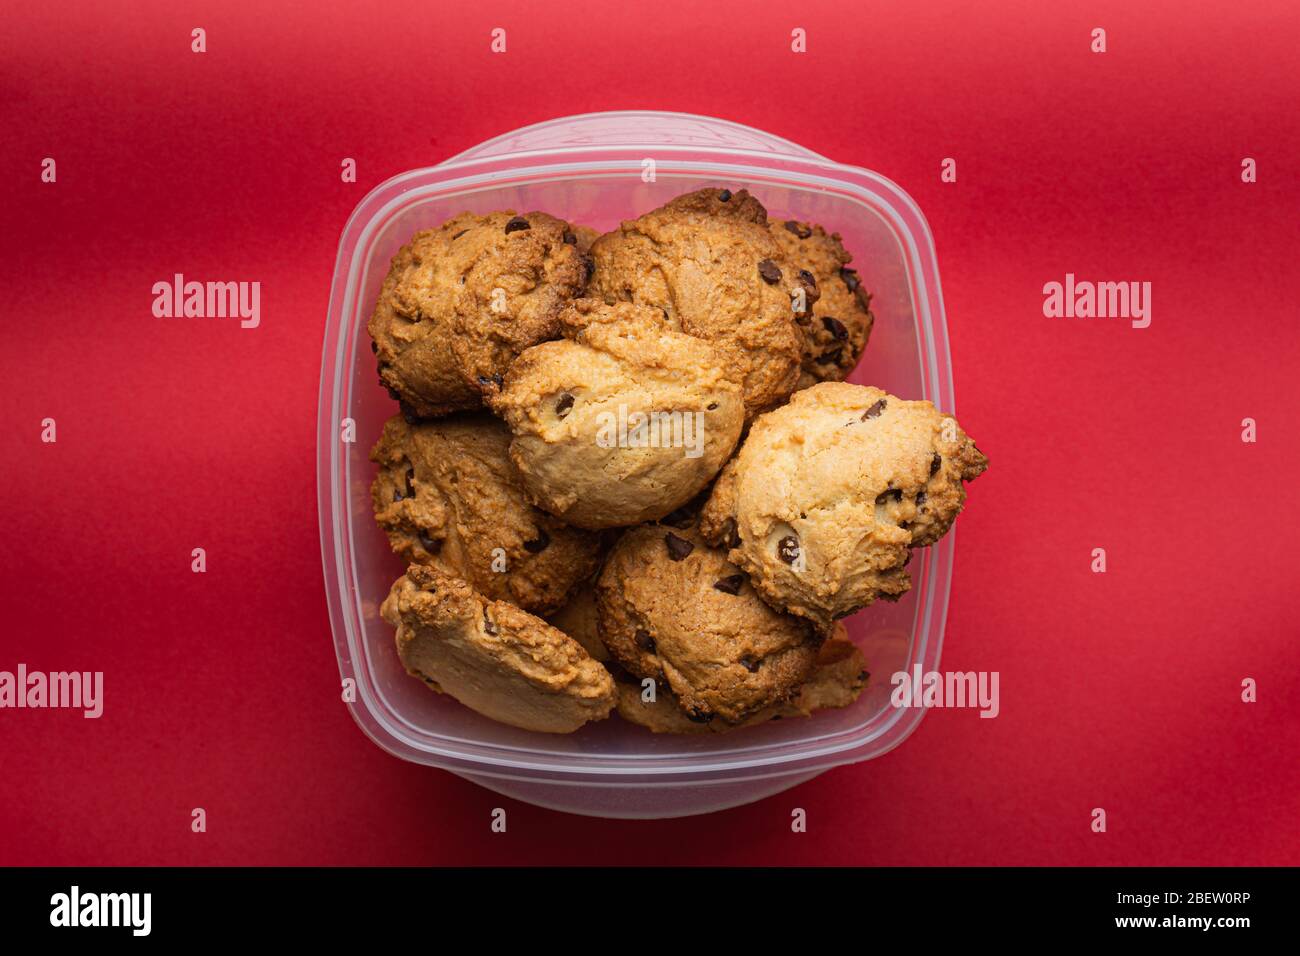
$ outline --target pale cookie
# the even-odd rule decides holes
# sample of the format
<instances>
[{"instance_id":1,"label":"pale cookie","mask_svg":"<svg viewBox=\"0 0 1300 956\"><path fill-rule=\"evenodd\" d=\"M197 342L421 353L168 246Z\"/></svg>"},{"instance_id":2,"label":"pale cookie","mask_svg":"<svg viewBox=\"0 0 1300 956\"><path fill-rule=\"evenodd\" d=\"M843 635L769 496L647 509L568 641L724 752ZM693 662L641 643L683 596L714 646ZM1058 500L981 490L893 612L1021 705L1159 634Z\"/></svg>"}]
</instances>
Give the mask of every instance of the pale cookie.
<instances>
[{"instance_id":1,"label":"pale cookie","mask_svg":"<svg viewBox=\"0 0 1300 956\"><path fill-rule=\"evenodd\" d=\"M842 626L837 624L834 633L820 648L813 671L796 695L788 701L770 706L737 725L718 720L702 723L691 720L680 707L668 689L656 686L654 700L648 700L644 682L617 681L617 711L622 718L657 733L678 734L701 734L726 732L786 718L808 717L817 711L847 707L859 697L869 677L863 655L848 638Z\"/></svg>"},{"instance_id":2,"label":"pale cookie","mask_svg":"<svg viewBox=\"0 0 1300 956\"><path fill-rule=\"evenodd\" d=\"M590 250L595 269L588 293L609 302L629 301L661 310L672 328L725 346L743 389L747 417L786 400L799 379L804 340L795 315L807 315L819 292L814 275L796 264L789 263L767 227L766 210L746 190L704 189L683 195L597 239Z\"/></svg>"},{"instance_id":3,"label":"pale cookie","mask_svg":"<svg viewBox=\"0 0 1300 956\"><path fill-rule=\"evenodd\" d=\"M527 730L554 733L571 733L590 721L606 718L617 701L611 675L585 652L578 643L554 627L508 603L486 599L467 584L427 567L413 565L394 585L381 607L382 618L395 628L398 654L408 673L481 714L499 722Z\"/></svg>"},{"instance_id":4,"label":"pale cookie","mask_svg":"<svg viewBox=\"0 0 1300 956\"><path fill-rule=\"evenodd\" d=\"M626 532L615 547L597 581L596 596L601 635L613 658L635 678L650 677L666 684L684 712L696 721L722 720L737 724L764 708L791 698L811 673L822 635L804 620L774 611L758 597L742 572L718 549L709 547L693 528L645 525Z\"/></svg>"},{"instance_id":5,"label":"pale cookie","mask_svg":"<svg viewBox=\"0 0 1300 956\"><path fill-rule=\"evenodd\" d=\"M820 225L792 220L770 221L771 232L789 260L813 272L821 293L810 314L797 320L804 333L802 368L798 388L804 388L821 381L844 380L857 364L867 344L874 322L870 307L871 297L862 284L855 270L848 267L853 258L845 249L838 233L829 233Z\"/></svg>"},{"instance_id":6,"label":"pale cookie","mask_svg":"<svg viewBox=\"0 0 1300 956\"><path fill-rule=\"evenodd\" d=\"M709 541L727 545L730 559L747 572L765 601L823 627L879 598L896 599L911 587L906 568L913 548L932 544L948 530L965 501L964 483L984 472L988 461L953 419L923 401L905 401L877 389L841 383L822 383L796 393L789 404L756 420L741 449L721 473L702 512L700 528Z\"/></svg>"},{"instance_id":7,"label":"pale cookie","mask_svg":"<svg viewBox=\"0 0 1300 956\"><path fill-rule=\"evenodd\" d=\"M508 456L509 433L501 422L481 412L411 425L398 415L388 421L371 457L380 467L371 492L377 523L388 534L393 550L409 562L430 565L467 581L489 598L509 601L529 611L547 613L560 607L576 584L589 578L598 569L604 548L602 535L573 528L529 503L517 471Z\"/></svg>"},{"instance_id":8,"label":"pale cookie","mask_svg":"<svg viewBox=\"0 0 1300 956\"><path fill-rule=\"evenodd\" d=\"M514 433L509 451L532 501L568 523L590 529L628 526L659 518L694 498L716 475L737 444L745 415L739 383L727 377L721 353L707 341L669 329L657 311L623 302L612 306L581 299L562 316L570 338L540 344L524 352L509 370L501 394L490 401Z\"/></svg>"}]
</instances>

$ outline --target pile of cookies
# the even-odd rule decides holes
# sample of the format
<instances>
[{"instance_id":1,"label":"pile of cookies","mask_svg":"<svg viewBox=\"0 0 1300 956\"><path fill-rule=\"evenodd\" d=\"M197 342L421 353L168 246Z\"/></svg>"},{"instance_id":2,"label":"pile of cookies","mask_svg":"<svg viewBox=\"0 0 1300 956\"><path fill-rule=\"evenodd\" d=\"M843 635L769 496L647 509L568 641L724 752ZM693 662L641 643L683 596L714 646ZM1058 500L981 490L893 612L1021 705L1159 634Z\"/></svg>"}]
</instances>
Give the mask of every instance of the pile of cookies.
<instances>
[{"instance_id":1,"label":"pile of cookies","mask_svg":"<svg viewBox=\"0 0 1300 956\"><path fill-rule=\"evenodd\" d=\"M542 213L462 214L414 236L394 257L369 325L381 383L400 405L371 454L379 469L372 490L376 519L408 566L381 607L408 673L491 719L533 731L568 732L613 713L658 733L713 733L847 705L856 700L868 678L866 662L836 621L878 599L894 600L908 590L911 549L932 544L948 530L987 460L957 424L930 404L843 382L865 349L873 323L871 300L838 236L813 223L774 220L746 190L710 189L684 194L605 235Z\"/></svg>"}]
</instances>

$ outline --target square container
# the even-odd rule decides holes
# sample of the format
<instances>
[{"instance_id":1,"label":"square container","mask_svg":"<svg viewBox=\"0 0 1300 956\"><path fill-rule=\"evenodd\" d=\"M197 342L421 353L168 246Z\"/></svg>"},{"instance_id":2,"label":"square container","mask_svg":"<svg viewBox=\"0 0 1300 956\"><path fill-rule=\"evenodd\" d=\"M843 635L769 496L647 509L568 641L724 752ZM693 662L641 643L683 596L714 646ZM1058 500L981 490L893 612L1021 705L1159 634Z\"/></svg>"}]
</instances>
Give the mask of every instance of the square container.
<instances>
[{"instance_id":1,"label":"square container","mask_svg":"<svg viewBox=\"0 0 1300 956\"><path fill-rule=\"evenodd\" d=\"M877 386L907 399L927 399L947 413L955 413L945 322L931 233L915 203L893 183L867 170L833 162L783 139L727 121L683 114L620 111L563 118L500 136L435 167L413 170L379 185L358 205L342 233L324 339L318 425L318 493L325 586L341 676L356 681L352 715L374 742L399 757L447 770L522 801L576 813L613 817L665 817L702 813L757 800L811 778L829 767L871 759L897 746L916 728L925 711L890 706L891 674L910 669L937 670L952 569L954 534L915 554L910 567L914 588L896 604L881 602L845 620L850 636L864 652L873 678L855 706L729 733L696 737L656 735L612 717L567 736L531 733L492 722L407 676L397 658L392 629L379 617L379 605L404 568L373 519L369 490L375 471L367 455L396 406L379 385L365 327L392 256L414 231L436 226L460 211L540 210L604 232L678 195L705 186L749 189L775 217L814 221L840 233L872 298L876 322L864 359L849 380ZM344 441L347 419L355 422L355 441Z\"/></svg>"}]
</instances>

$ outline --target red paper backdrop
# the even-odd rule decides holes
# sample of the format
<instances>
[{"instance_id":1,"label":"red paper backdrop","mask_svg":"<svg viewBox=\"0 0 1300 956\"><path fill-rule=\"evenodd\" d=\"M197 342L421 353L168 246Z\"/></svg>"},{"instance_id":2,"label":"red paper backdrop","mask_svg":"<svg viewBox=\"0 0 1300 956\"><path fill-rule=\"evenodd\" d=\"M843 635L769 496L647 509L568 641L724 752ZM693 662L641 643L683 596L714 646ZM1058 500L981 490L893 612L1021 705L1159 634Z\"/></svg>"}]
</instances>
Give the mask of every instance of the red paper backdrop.
<instances>
[{"instance_id":1,"label":"red paper backdrop","mask_svg":"<svg viewBox=\"0 0 1300 956\"><path fill-rule=\"evenodd\" d=\"M0 864L581 862L967 864L1300 864L1297 421L1297 82L1295 4L907 4L599 2L249 4L9 5L3 15L0 100L3 104L3 449L5 491L0 668L105 670L107 711L98 722L68 712L0 711ZM535 120L608 108L660 108L711 114L753 125L893 178L916 198L934 230L946 299L961 421L993 460L963 515L943 666L1002 672L1002 716L936 710L900 749L760 803L707 818L649 823L588 820L518 805L442 772L397 761L365 739L341 705L319 565L314 440L321 334L338 235L353 205L376 183ZM151 283L175 273L263 282L262 325L160 322L150 315ZM1065 275L1153 282L1152 327L1044 319L1041 287ZM489 810L508 807L508 834L490 833ZM340 183L341 157L358 159L359 183ZM507 28L508 54L489 53L489 31ZM808 833L790 833L790 807L808 810ZM1108 573L1089 572L1092 548L1108 549ZM941 158L958 159L958 182L940 183ZM208 833L190 832L190 808L207 809ZM208 549L208 573L190 573L194 546ZM1094 26L1108 30L1108 53L1089 52ZM58 420L57 445L38 440L44 417ZM793 27L807 29L808 53L789 52ZM43 157L57 158L57 184L39 181ZM1258 183L1240 181L1242 157L1258 160ZM1258 680L1258 703L1240 702L1242 678ZM189 51L194 26L207 29L208 53ZM1108 833L1091 833L1089 812L1108 810ZM1256 445L1239 440L1244 417L1259 421Z\"/></svg>"}]
</instances>

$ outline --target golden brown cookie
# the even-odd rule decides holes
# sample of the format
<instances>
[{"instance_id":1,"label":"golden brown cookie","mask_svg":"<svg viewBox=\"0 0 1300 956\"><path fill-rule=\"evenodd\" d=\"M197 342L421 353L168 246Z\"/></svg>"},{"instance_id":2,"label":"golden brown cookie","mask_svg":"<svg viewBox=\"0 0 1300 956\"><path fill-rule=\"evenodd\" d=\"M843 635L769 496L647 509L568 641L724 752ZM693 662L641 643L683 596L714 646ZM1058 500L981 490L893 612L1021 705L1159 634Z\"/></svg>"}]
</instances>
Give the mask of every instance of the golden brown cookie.
<instances>
[{"instance_id":1,"label":"golden brown cookie","mask_svg":"<svg viewBox=\"0 0 1300 956\"><path fill-rule=\"evenodd\" d=\"M859 697L869 677L863 655L848 638L842 626L837 624L834 633L819 650L813 671L794 697L764 709L737 725L718 720L701 723L691 720L666 688L656 687L653 700L648 701L644 682L616 681L618 697L617 710L622 718L657 733L680 734L700 734L725 732L781 719L811 716L815 711L847 707Z\"/></svg>"},{"instance_id":2,"label":"golden brown cookie","mask_svg":"<svg viewBox=\"0 0 1300 956\"><path fill-rule=\"evenodd\" d=\"M520 478L508 455L509 433L499 421L482 412L411 424L398 415L388 421L371 457L380 467L371 491L377 522L387 532L394 551L410 562L431 565L467 581L489 598L510 601L527 610L545 613L559 608L575 585L591 576L599 566L604 543L601 535L570 527L528 503Z\"/></svg>"},{"instance_id":3,"label":"golden brown cookie","mask_svg":"<svg viewBox=\"0 0 1300 956\"><path fill-rule=\"evenodd\" d=\"M791 698L813 669L821 636L807 621L775 611L759 599L739 568L729 562L722 550L709 547L693 527L641 526L625 533L613 550L595 585L601 635L613 658L635 678L650 677L666 684L688 716L703 723L716 718L736 724L769 706Z\"/></svg>"},{"instance_id":4,"label":"golden brown cookie","mask_svg":"<svg viewBox=\"0 0 1300 956\"><path fill-rule=\"evenodd\" d=\"M507 373L501 393L490 401L514 434L509 450L532 502L573 525L593 529L635 525L664 515L695 497L713 479L736 445L745 417L740 385L726 375L722 353L707 341L669 329L658 311L627 303L608 305L592 300L578 300L562 317L571 337L534 346L523 353Z\"/></svg>"},{"instance_id":5,"label":"golden brown cookie","mask_svg":"<svg viewBox=\"0 0 1300 956\"><path fill-rule=\"evenodd\" d=\"M483 389L494 390L512 360L525 348L559 335L558 310L585 287L590 262L579 248L579 232L545 213L516 214L506 210L483 216L465 212L432 229L416 233L394 258L368 326L379 365L380 381L414 418L434 417L478 407Z\"/></svg>"},{"instance_id":6,"label":"golden brown cookie","mask_svg":"<svg viewBox=\"0 0 1300 956\"><path fill-rule=\"evenodd\" d=\"M823 627L879 598L895 599L911 586L905 567L913 548L932 544L948 530L965 501L964 483L984 472L988 461L953 419L923 401L905 401L875 388L839 383L822 383L795 393L789 404L759 418L715 484L702 513L700 527L707 540L728 546L730 559L747 572L764 600Z\"/></svg>"},{"instance_id":7,"label":"golden brown cookie","mask_svg":"<svg viewBox=\"0 0 1300 956\"><path fill-rule=\"evenodd\" d=\"M450 341L440 345L449 348L464 383L494 394L511 363L525 348L560 336L559 311L586 287L590 263L577 249L577 233L565 222L540 211L519 215L506 211L483 216L463 231L454 245L455 280L459 288Z\"/></svg>"},{"instance_id":8,"label":"golden brown cookie","mask_svg":"<svg viewBox=\"0 0 1300 956\"><path fill-rule=\"evenodd\" d=\"M609 653L600 637L598 614L595 601L594 585L590 582L584 582L576 587L563 607L547 617L548 622L574 639L596 660L604 662L609 660Z\"/></svg>"},{"instance_id":9,"label":"golden brown cookie","mask_svg":"<svg viewBox=\"0 0 1300 956\"><path fill-rule=\"evenodd\" d=\"M743 390L747 416L784 402L798 381L804 336L795 322L795 305L802 299L803 309L797 314L805 316L819 293L814 275L786 262L781 248L768 229L764 206L744 190L704 189L683 195L597 239L590 250L595 269L588 293L609 302L628 301L661 310L673 328L727 347Z\"/></svg>"},{"instance_id":10,"label":"golden brown cookie","mask_svg":"<svg viewBox=\"0 0 1300 956\"><path fill-rule=\"evenodd\" d=\"M789 261L813 272L821 295L813 305L811 315L798 319L804 335L802 369L798 388L807 387L819 381L842 381L854 369L867 344L874 321L870 308L870 298L854 270L847 266L853 257L845 249L838 233L827 233L822 226L793 220L770 221L770 230Z\"/></svg>"},{"instance_id":11,"label":"golden brown cookie","mask_svg":"<svg viewBox=\"0 0 1300 956\"><path fill-rule=\"evenodd\" d=\"M478 217L463 213L438 228L418 232L395 254L367 328L378 363L380 384L414 417L433 417L480 407L480 390L464 381L447 346L452 330L457 301L461 295L454 247L463 229L472 228L478 221Z\"/></svg>"},{"instance_id":12,"label":"golden brown cookie","mask_svg":"<svg viewBox=\"0 0 1300 956\"><path fill-rule=\"evenodd\" d=\"M395 628L398 654L408 672L437 691L447 693L471 709L500 722L527 730L556 733L573 732L589 721L604 719L616 704L616 694L610 674L566 634L509 603L488 600L464 582L425 566L414 565L396 582L381 607L382 618Z\"/></svg>"}]
</instances>

